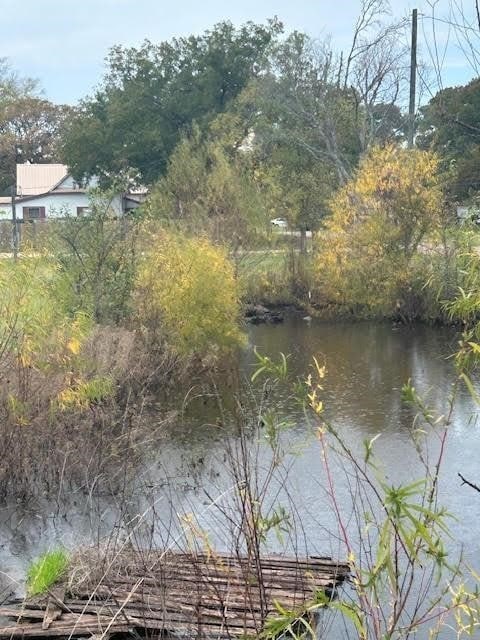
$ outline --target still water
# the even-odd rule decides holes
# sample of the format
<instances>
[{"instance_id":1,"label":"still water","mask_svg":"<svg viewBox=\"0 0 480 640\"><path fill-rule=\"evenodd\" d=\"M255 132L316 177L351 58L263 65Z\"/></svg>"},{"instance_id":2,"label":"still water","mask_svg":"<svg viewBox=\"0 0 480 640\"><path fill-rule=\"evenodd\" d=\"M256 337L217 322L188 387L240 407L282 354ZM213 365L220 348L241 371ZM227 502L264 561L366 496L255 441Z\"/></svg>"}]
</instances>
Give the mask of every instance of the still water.
<instances>
[{"instance_id":1,"label":"still water","mask_svg":"<svg viewBox=\"0 0 480 640\"><path fill-rule=\"evenodd\" d=\"M327 367L323 396L326 414L355 452L363 453L364 441L377 436L375 448L389 483L411 482L421 476L422 470L412 439L412 410L401 402L401 387L408 379L439 413L446 412L454 375L452 356L458 337L450 330L425 327L399 327L386 324L341 324L307 323L299 318L293 318L280 325L257 326L249 328L249 345L241 356L240 371L247 380L254 370L254 345L263 354L276 358L280 352L288 355L290 374L302 377L311 370L312 355ZM21 592L22 575L29 560L40 552L58 544L71 548L110 539L114 530L122 537L127 523L138 544L146 531L135 525L140 512L148 522L155 520L157 531L152 535L154 544L170 544L181 536L179 518L186 513L193 513L198 526L205 530L213 546L228 548L230 531L224 522L233 480L225 468L225 425L220 426L217 404L190 389L181 426L159 446L149 452L142 467L135 472L132 482L137 487L124 502L110 497L70 493L54 500L48 495L42 503L10 504L0 510L0 570L18 581L17 588ZM287 387L279 387L267 401L292 423L282 436L282 447L293 454L288 459L288 475L270 485L271 498L288 507L296 505L292 517L297 535L294 541L273 538L268 542L273 550L289 549L292 545L304 552L345 557L346 553L338 539L332 505L325 488L325 476L314 426L307 421L299 407L291 403ZM450 524L452 535L447 547L453 559L461 552L468 563L480 571L480 494L461 484L458 471L473 482L480 483L480 426L475 406L466 390L460 389L449 431L440 484L440 500L455 517ZM348 478L332 461L338 495L347 521L352 520L352 493ZM256 439L250 445L260 451L260 467L267 467L268 453ZM430 456L438 452L438 436L434 432L426 438ZM222 517L211 502L225 506Z\"/></svg>"}]
</instances>

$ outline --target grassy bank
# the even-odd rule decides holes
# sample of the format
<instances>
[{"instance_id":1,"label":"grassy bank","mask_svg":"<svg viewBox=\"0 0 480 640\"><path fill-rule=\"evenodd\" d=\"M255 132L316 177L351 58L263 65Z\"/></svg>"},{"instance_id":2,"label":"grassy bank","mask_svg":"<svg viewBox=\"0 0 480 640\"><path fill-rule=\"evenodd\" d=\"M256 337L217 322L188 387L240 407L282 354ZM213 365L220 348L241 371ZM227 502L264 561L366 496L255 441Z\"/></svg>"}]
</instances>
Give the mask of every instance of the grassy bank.
<instances>
[{"instance_id":1,"label":"grassy bank","mask_svg":"<svg viewBox=\"0 0 480 640\"><path fill-rule=\"evenodd\" d=\"M304 255L290 251L264 251L246 252L237 258L237 271L241 286L243 300L247 303L270 305L296 305L308 310L309 314L328 320L386 320L404 323L420 322L445 324L462 323L464 318L461 308L477 297L480 268L480 235L476 226L454 225L444 228L441 233L426 238L409 257L395 249L372 257L367 250L356 257L345 249L345 255L336 255L335 237L327 231L318 232L312 252Z\"/></svg>"}]
</instances>

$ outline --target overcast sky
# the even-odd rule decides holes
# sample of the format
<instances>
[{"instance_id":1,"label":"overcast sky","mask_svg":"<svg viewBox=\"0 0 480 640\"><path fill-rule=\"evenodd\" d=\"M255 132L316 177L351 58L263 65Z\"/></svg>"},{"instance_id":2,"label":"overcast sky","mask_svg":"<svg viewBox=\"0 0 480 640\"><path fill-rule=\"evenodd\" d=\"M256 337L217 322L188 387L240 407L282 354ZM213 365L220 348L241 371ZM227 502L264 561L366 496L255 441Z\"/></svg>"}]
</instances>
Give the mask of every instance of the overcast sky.
<instances>
[{"instance_id":1,"label":"overcast sky","mask_svg":"<svg viewBox=\"0 0 480 640\"><path fill-rule=\"evenodd\" d=\"M92 91L101 78L104 70L104 58L113 44L137 45L146 38L156 42L176 36L200 33L217 22L228 19L237 24L250 20L260 22L276 15L283 21L288 30L299 29L318 39L330 35L335 49L347 48L354 23L360 7L360 0L230 0L155 0L76 0L2 0L2 44L0 55L8 58L11 66L22 74L38 78L48 98L55 102L74 103ZM445 84L457 84L465 82L474 75L452 38L445 58ZM417 7L420 13L430 14L427 0L393 0L394 14L399 17L407 16L413 7ZM431 39L422 27L429 27L425 18L420 24L420 45L427 59L426 43ZM447 14L448 0L439 0L437 11L439 17ZM440 40L446 37L446 28L440 21L437 25ZM464 0L465 6L474 4L474 0Z\"/></svg>"}]
</instances>

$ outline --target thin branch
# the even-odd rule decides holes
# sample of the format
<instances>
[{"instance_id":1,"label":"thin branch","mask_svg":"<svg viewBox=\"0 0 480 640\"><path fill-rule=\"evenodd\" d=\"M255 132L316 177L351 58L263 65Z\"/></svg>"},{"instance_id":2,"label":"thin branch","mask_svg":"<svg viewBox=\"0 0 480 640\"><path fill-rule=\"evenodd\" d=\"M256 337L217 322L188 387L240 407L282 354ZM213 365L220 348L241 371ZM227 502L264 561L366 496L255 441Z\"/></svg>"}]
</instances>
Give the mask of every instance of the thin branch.
<instances>
[{"instance_id":1,"label":"thin branch","mask_svg":"<svg viewBox=\"0 0 480 640\"><path fill-rule=\"evenodd\" d=\"M464 478L462 474L460 473L456 474L459 476L462 481L462 485L464 485L464 484L469 486L475 490L480 493L480 487Z\"/></svg>"}]
</instances>

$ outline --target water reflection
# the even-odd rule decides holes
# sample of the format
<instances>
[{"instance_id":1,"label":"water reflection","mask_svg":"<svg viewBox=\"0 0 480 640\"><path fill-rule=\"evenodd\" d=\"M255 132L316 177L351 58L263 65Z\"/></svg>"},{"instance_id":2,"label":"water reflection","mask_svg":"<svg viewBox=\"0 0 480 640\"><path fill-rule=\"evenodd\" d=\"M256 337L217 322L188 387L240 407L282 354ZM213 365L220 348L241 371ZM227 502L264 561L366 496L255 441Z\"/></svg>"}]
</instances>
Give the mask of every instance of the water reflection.
<instances>
[{"instance_id":1,"label":"water reflection","mask_svg":"<svg viewBox=\"0 0 480 640\"><path fill-rule=\"evenodd\" d=\"M291 361L294 371L300 375L308 370L314 355L326 364L328 373L325 383L327 406L337 421L344 421L370 435L386 430L397 431L401 424L410 425L409 414L401 405L399 392L406 381L412 379L415 385L424 392L428 390L431 404L444 406L450 383L451 368L447 358L454 349L455 337L450 331L419 327L413 328L384 325L358 324L353 325L313 324L308 325L299 319L280 327L258 327L252 332L251 339L260 351L270 354L286 351L291 354Z\"/></svg>"},{"instance_id":2,"label":"water reflection","mask_svg":"<svg viewBox=\"0 0 480 640\"><path fill-rule=\"evenodd\" d=\"M446 412L454 374L452 357L458 338L452 330L426 327L397 327L386 324L360 324L348 325L303 323L298 319L280 327L256 327L251 334L251 341L261 351L272 356L280 351L291 354L291 366L299 375L308 370L312 355L323 359L327 368L325 383L325 401L329 418L339 427L353 449L361 452L364 439L380 434L376 447L391 482L410 481L421 473L411 436L413 411L401 402L401 386L410 378L416 388L440 414ZM461 390L457 400L448 441L441 482L441 499L459 520L452 524L455 548L464 547L466 556L476 567L480 567L478 518L480 511L480 497L460 486L457 472L461 471L467 477L478 478L480 447L480 433L477 410L465 389ZM432 456L439 444L433 435L429 443ZM303 423L299 418L296 431L302 431ZM308 452L304 460L310 467Z\"/></svg>"}]
</instances>

